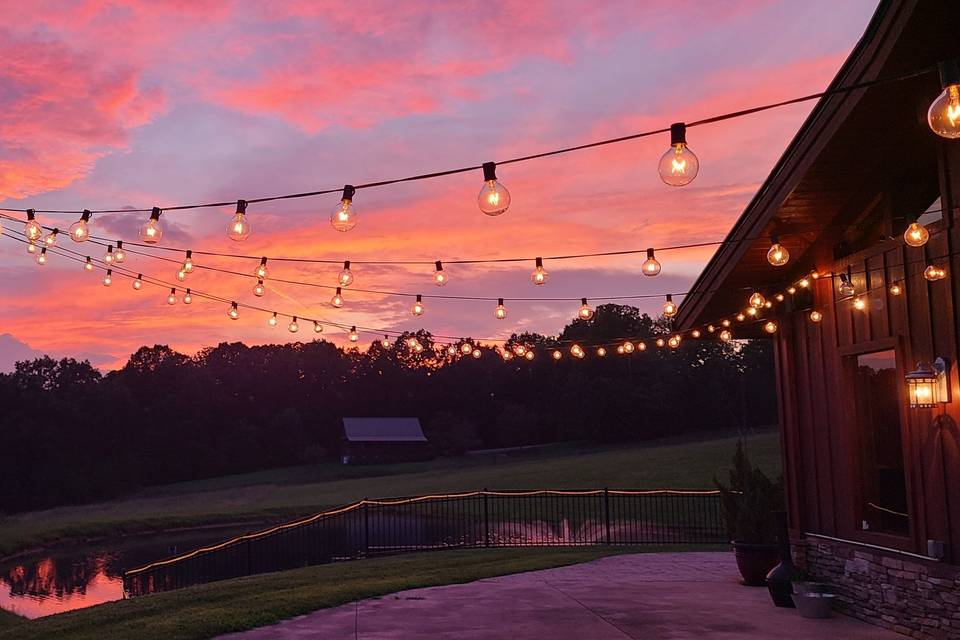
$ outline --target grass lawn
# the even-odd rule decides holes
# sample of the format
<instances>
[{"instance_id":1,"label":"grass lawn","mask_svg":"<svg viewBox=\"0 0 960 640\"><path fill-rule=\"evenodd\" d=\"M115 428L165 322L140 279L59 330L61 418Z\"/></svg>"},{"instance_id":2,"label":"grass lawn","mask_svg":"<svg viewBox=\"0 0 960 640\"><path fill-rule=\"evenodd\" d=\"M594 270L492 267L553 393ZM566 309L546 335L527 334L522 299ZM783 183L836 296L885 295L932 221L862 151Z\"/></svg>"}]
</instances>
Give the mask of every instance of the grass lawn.
<instances>
[{"instance_id":1,"label":"grass lawn","mask_svg":"<svg viewBox=\"0 0 960 640\"><path fill-rule=\"evenodd\" d=\"M625 552L637 552L636 548L600 547L576 549L497 549L462 551L439 551L333 564L236 579L100 605L85 609L18 623L15 627L0 627L0 640L13 639L101 640L105 638L136 638L140 640L195 640L266 625L301 614L361 599L413 588L467 582L482 578L567 565ZM675 547L659 549L665 551L683 550Z\"/></svg>"},{"instance_id":2,"label":"grass lawn","mask_svg":"<svg viewBox=\"0 0 960 640\"><path fill-rule=\"evenodd\" d=\"M606 448L578 449L555 447L520 457L501 458L482 456L397 465L354 467L327 464L281 469L150 488L119 500L15 515L0 520L0 557L22 550L58 542L217 523L267 521L309 514L366 497L406 496L434 492L480 489L591 488L711 488L713 476L723 477L736 445L735 437L690 443L654 445L622 445ZM747 437L747 450L754 462L776 476L779 472L779 436L768 433Z\"/></svg>"},{"instance_id":3,"label":"grass lawn","mask_svg":"<svg viewBox=\"0 0 960 640\"><path fill-rule=\"evenodd\" d=\"M22 623L26 622L26 619L7 611L0 609L0 633L14 626L18 626Z\"/></svg>"}]
</instances>

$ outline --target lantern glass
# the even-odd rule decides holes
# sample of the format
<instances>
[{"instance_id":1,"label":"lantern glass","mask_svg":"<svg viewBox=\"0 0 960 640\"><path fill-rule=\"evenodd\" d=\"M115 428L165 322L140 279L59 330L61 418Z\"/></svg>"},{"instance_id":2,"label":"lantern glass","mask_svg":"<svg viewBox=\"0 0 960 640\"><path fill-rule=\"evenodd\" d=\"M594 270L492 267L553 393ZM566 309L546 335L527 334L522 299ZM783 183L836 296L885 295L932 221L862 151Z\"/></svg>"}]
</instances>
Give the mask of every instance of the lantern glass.
<instances>
[{"instance_id":1,"label":"lantern glass","mask_svg":"<svg viewBox=\"0 0 960 640\"><path fill-rule=\"evenodd\" d=\"M918 363L916 370L904 375L907 386L909 404L910 408L933 408L939 403L949 402L946 375L947 368L946 363L943 359L938 358L932 366L924 362Z\"/></svg>"}]
</instances>

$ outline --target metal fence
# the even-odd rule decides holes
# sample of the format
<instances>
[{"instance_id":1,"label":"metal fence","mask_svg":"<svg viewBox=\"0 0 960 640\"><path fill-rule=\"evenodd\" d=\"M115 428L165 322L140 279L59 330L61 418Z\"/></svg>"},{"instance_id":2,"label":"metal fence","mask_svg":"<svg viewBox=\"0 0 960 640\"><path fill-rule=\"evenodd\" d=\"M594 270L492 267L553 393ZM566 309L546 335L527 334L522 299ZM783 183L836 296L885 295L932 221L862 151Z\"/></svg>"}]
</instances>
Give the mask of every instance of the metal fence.
<instances>
[{"instance_id":1,"label":"metal fence","mask_svg":"<svg viewBox=\"0 0 960 640\"><path fill-rule=\"evenodd\" d=\"M236 577L385 554L436 549L495 547L539 547L550 546L714 544L728 540L721 520L719 491L603 490L481 491L391 499L368 499L254 533L247 534L124 572L124 589L128 595L139 595Z\"/></svg>"}]
</instances>

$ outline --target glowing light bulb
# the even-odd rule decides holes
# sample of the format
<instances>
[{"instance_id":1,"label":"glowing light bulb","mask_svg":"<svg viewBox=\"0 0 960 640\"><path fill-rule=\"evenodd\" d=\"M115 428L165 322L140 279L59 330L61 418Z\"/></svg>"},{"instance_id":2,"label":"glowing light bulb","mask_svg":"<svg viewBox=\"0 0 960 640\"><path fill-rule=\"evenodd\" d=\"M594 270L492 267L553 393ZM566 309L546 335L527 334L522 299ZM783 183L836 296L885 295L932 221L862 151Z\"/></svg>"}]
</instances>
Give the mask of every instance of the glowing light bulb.
<instances>
[{"instance_id":1,"label":"glowing light bulb","mask_svg":"<svg viewBox=\"0 0 960 640\"><path fill-rule=\"evenodd\" d=\"M471 344L467 342L465 342L461 347L461 352L465 354L468 354L472 352L473 348Z\"/></svg>"},{"instance_id":2,"label":"glowing light bulb","mask_svg":"<svg viewBox=\"0 0 960 640\"><path fill-rule=\"evenodd\" d=\"M380 342L381 347L384 349L389 349L391 345L391 341L390 341L388 336L386 334L383 339Z\"/></svg>"},{"instance_id":3,"label":"glowing light bulb","mask_svg":"<svg viewBox=\"0 0 960 640\"><path fill-rule=\"evenodd\" d=\"M558 350L554 350L552 354L553 359L559 361L562 357L562 352Z\"/></svg>"},{"instance_id":4,"label":"glowing light bulb","mask_svg":"<svg viewBox=\"0 0 960 640\"><path fill-rule=\"evenodd\" d=\"M666 295L666 300L662 308L663 315L669 318L675 316L677 313L678 309L677 305L673 302L671 293Z\"/></svg>"},{"instance_id":5,"label":"glowing light bulb","mask_svg":"<svg viewBox=\"0 0 960 640\"><path fill-rule=\"evenodd\" d=\"M581 359L585 357L585 353L583 349L577 344L573 344L570 350L571 354L572 355L577 358Z\"/></svg>"},{"instance_id":6,"label":"glowing light bulb","mask_svg":"<svg viewBox=\"0 0 960 640\"><path fill-rule=\"evenodd\" d=\"M154 244L160 242L163 234L163 229L159 220L161 213L161 209L157 207L153 207L151 214L147 222L142 225L139 230L139 237L142 242L150 244Z\"/></svg>"},{"instance_id":7,"label":"glowing light bulb","mask_svg":"<svg viewBox=\"0 0 960 640\"><path fill-rule=\"evenodd\" d=\"M919 247L924 245L929 239L929 232L923 225L915 221L910 224L904 232L903 237L906 244L913 247Z\"/></svg>"},{"instance_id":8,"label":"glowing light bulb","mask_svg":"<svg viewBox=\"0 0 960 640\"><path fill-rule=\"evenodd\" d=\"M637 350L641 351L641 352L646 350L647 348L647 344L641 341L642 342L638 342L636 346Z\"/></svg>"},{"instance_id":9,"label":"glowing light bulb","mask_svg":"<svg viewBox=\"0 0 960 640\"><path fill-rule=\"evenodd\" d=\"M330 215L330 222L334 229L341 232L348 232L356 226L358 219L358 213L352 206L352 200L355 194L355 188L351 185L345 185L343 189L341 201Z\"/></svg>"},{"instance_id":10,"label":"glowing light bulb","mask_svg":"<svg viewBox=\"0 0 960 640\"><path fill-rule=\"evenodd\" d=\"M457 348L453 345L449 345L446 350L447 354L451 356L455 356L457 353Z\"/></svg>"},{"instance_id":11,"label":"glowing light bulb","mask_svg":"<svg viewBox=\"0 0 960 640\"><path fill-rule=\"evenodd\" d=\"M516 355L521 357L524 356L527 351L526 347L523 345L518 345L514 347L514 353L516 353Z\"/></svg>"},{"instance_id":12,"label":"glowing light bulb","mask_svg":"<svg viewBox=\"0 0 960 640\"><path fill-rule=\"evenodd\" d=\"M227 226L228 237L234 241L243 241L250 235L252 228L250 224L245 217L247 205L246 201L241 199L237 201L236 211L233 217Z\"/></svg>"},{"instance_id":13,"label":"glowing light bulb","mask_svg":"<svg viewBox=\"0 0 960 640\"><path fill-rule=\"evenodd\" d=\"M185 254L185 258L182 265L181 270L188 274L194 270L194 264L192 258L192 250L186 250Z\"/></svg>"},{"instance_id":14,"label":"glowing light bulb","mask_svg":"<svg viewBox=\"0 0 960 640\"><path fill-rule=\"evenodd\" d=\"M177 280L181 281L181 282L186 280L187 274L184 270L180 269L177 273L176 276Z\"/></svg>"},{"instance_id":15,"label":"glowing light bulb","mask_svg":"<svg viewBox=\"0 0 960 640\"><path fill-rule=\"evenodd\" d=\"M774 297L777 302L782 302L784 299L784 295L781 293L777 293Z\"/></svg>"},{"instance_id":16,"label":"glowing light bulb","mask_svg":"<svg viewBox=\"0 0 960 640\"><path fill-rule=\"evenodd\" d=\"M894 296L898 296L901 295L903 290L901 285L897 283L892 283L889 288L889 293Z\"/></svg>"},{"instance_id":17,"label":"glowing light bulb","mask_svg":"<svg viewBox=\"0 0 960 640\"><path fill-rule=\"evenodd\" d=\"M677 335L673 335L667 340L667 345L672 349L678 348L681 342L681 336Z\"/></svg>"},{"instance_id":18,"label":"glowing light bulb","mask_svg":"<svg viewBox=\"0 0 960 640\"><path fill-rule=\"evenodd\" d=\"M523 357L528 361L532 361L535 357L534 351L530 350L525 353Z\"/></svg>"},{"instance_id":19,"label":"glowing light bulb","mask_svg":"<svg viewBox=\"0 0 960 640\"><path fill-rule=\"evenodd\" d=\"M652 277L658 275L661 271L661 264L656 260L653 247L646 250L646 259L642 264L641 269L644 275Z\"/></svg>"},{"instance_id":20,"label":"glowing light bulb","mask_svg":"<svg viewBox=\"0 0 960 640\"><path fill-rule=\"evenodd\" d=\"M422 316L425 311L425 307L423 303L421 294L417 294L416 299L411 309L412 314L415 316Z\"/></svg>"},{"instance_id":21,"label":"glowing light bulb","mask_svg":"<svg viewBox=\"0 0 960 640\"><path fill-rule=\"evenodd\" d=\"M137 274L137 278L133 281L132 286L134 290L139 290L141 289L143 285L142 278L142 274Z\"/></svg>"},{"instance_id":22,"label":"glowing light bulb","mask_svg":"<svg viewBox=\"0 0 960 640\"><path fill-rule=\"evenodd\" d=\"M658 171L662 181L669 186L683 186L689 184L697 176L699 169L699 160L687 145L685 135L686 127L685 123L673 123L671 127L671 146L662 156L658 165Z\"/></svg>"},{"instance_id":23,"label":"glowing light bulb","mask_svg":"<svg viewBox=\"0 0 960 640\"><path fill-rule=\"evenodd\" d=\"M89 231L88 224L92 214L89 210L84 210L80 218L70 226L69 230L70 238L76 242L81 242L86 241L89 237Z\"/></svg>"},{"instance_id":24,"label":"glowing light bulb","mask_svg":"<svg viewBox=\"0 0 960 640\"><path fill-rule=\"evenodd\" d=\"M102 259L103 262L107 264L113 264L115 257L113 254L113 249L112 245L108 245L105 253Z\"/></svg>"},{"instance_id":25,"label":"glowing light bulb","mask_svg":"<svg viewBox=\"0 0 960 640\"><path fill-rule=\"evenodd\" d=\"M821 312L816 310L810 311L809 318L813 323L818 323L824 318Z\"/></svg>"},{"instance_id":26,"label":"glowing light bulb","mask_svg":"<svg viewBox=\"0 0 960 640\"><path fill-rule=\"evenodd\" d=\"M721 341L726 342L730 341L732 338L732 333L728 330L724 330L720 332L719 336Z\"/></svg>"},{"instance_id":27,"label":"glowing light bulb","mask_svg":"<svg viewBox=\"0 0 960 640\"><path fill-rule=\"evenodd\" d=\"M357 332L356 326L352 326L350 330L348 337L350 341L355 343L359 340L359 336Z\"/></svg>"},{"instance_id":28,"label":"glowing light bulb","mask_svg":"<svg viewBox=\"0 0 960 640\"><path fill-rule=\"evenodd\" d=\"M43 231L41 226L35 219L35 212L32 208L26 210L27 219L24 228L24 233L28 240L35 241L41 238Z\"/></svg>"},{"instance_id":29,"label":"glowing light bulb","mask_svg":"<svg viewBox=\"0 0 960 640\"><path fill-rule=\"evenodd\" d=\"M265 289L264 284L262 279L258 279L257 283L253 289L254 296L261 297L265 294Z\"/></svg>"},{"instance_id":30,"label":"glowing light bulb","mask_svg":"<svg viewBox=\"0 0 960 640\"><path fill-rule=\"evenodd\" d=\"M752 316L756 316L758 312L758 309L754 307L750 307L746 309L747 316L748 315L752 317Z\"/></svg>"},{"instance_id":31,"label":"glowing light bulb","mask_svg":"<svg viewBox=\"0 0 960 640\"><path fill-rule=\"evenodd\" d=\"M502 357L504 361L508 361L512 359L513 358L513 354L509 351L505 350L501 352L501 357Z\"/></svg>"},{"instance_id":32,"label":"glowing light bulb","mask_svg":"<svg viewBox=\"0 0 960 640\"><path fill-rule=\"evenodd\" d=\"M475 359L479 359L482 355L482 351L478 348L474 348L472 351L472 357Z\"/></svg>"},{"instance_id":33,"label":"glowing light bulb","mask_svg":"<svg viewBox=\"0 0 960 640\"><path fill-rule=\"evenodd\" d=\"M112 283L112 269L107 269L105 274L102 280L103 285L109 287Z\"/></svg>"},{"instance_id":34,"label":"glowing light bulb","mask_svg":"<svg viewBox=\"0 0 960 640\"><path fill-rule=\"evenodd\" d=\"M846 273L839 274L840 284L838 289L841 296L847 297L855 295L855 287L851 281L850 276Z\"/></svg>"},{"instance_id":35,"label":"glowing light bulb","mask_svg":"<svg viewBox=\"0 0 960 640\"><path fill-rule=\"evenodd\" d=\"M939 136L950 139L960 138L960 65L956 59L940 63L939 68L943 91L930 105L927 116L930 128Z\"/></svg>"},{"instance_id":36,"label":"glowing light bulb","mask_svg":"<svg viewBox=\"0 0 960 640\"><path fill-rule=\"evenodd\" d=\"M701 331L697 329L695 329L691 331L691 337L695 338L700 338L701 336Z\"/></svg>"},{"instance_id":37,"label":"glowing light bulb","mask_svg":"<svg viewBox=\"0 0 960 640\"><path fill-rule=\"evenodd\" d=\"M543 266L542 258L538 257L535 260L535 268L531 275L532 282L536 285L542 285L546 283L549 275Z\"/></svg>"},{"instance_id":38,"label":"glowing light bulb","mask_svg":"<svg viewBox=\"0 0 960 640\"><path fill-rule=\"evenodd\" d=\"M330 304L335 308L340 308L344 305L344 300L342 296L342 291L340 287L337 287L334 295L331 299Z\"/></svg>"},{"instance_id":39,"label":"glowing light bulb","mask_svg":"<svg viewBox=\"0 0 960 640\"><path fill-rule=\"evenodd\" d=\"M619 355L623 355L625 352L625 350L623 346L622 345L618 345L616 349L616 350Z\"/></svg>"},{"instance_id":40,"label":"glowing light bulb","mask_svg":"<svg viewBox=\"0 0 960 640\"><path fill-rule=\"evenodd\" d=\"M655 341L656 347L660 348L664 347L666 343L665 342L663 338L659 338Z\"/></svg>"},{"instance_id":41,"label":"glowing light bulb","mask_svg":"<svg viewBox=\"0 0 960 640\"><path fill-rule=\"evenodd\" d=\"M47 256L46 254L47 248L43 247L38 255L37 254L36 260L37 264L42 265L46 264L47 260Z\"/></svg>"},{"instance_id":42,"label":"glowing light bulb","mask_svg":"<svg viewBox=\"0 0 960 640\"><path fill-rule=\"evenodd\" d=\"M37 250L37 245L33 242L27 242L26 245L26 249L28 254L35 254Z\"/></svg>"},{"instance_id":43,"label":"glowing light bulb","mask_svg":"<svg viewBox=\"0 0 960 640\"><path fill-rule=\"evenodd\" d=\"M634 352L635 348L635 346L632 342L628 341L627 341L622 344L625 353L629 354Z\"/></svg>"},{"instance_id":44,"label":"glowing light bulb","mask_svg":"<svg viewBox=\"0 0 960 640\"><path fill-rule=\"evenodd\" d=\"M854 308L858 310L865 310L867 306L865 299L861 297L857 297L853 302Z\"/></svg>"},{"instance_id":45,"label":"glowing light bulb","mask_svg":"<svg viewBox=\"0 0 960 640\"><path fill-rule=\"evenodd\" d=\"M489 216L499 216L507 210L511 202L511 198L508 190L496 180L496 164L493 162L487 162L482 165L484 176L484 183L478 196L478 204L482 212Z\"/></svg>"},{"instance_id":46,"label":"glowing light bulb","mask_svg":"<svg viewBox=\"0 0 960 640\"><path fill-rule=\"evenodd\" d=\"M711 324L707 326L707 331L710 333L714 333L716 328L715 327L713 324Z\"/></svg>"},{"instance_id":47,"label":"glowing light bulb","mask_svg":"<svg viewBox=\"0 0 960 640\"><path fill-rule=\"evenodd\" d=\"M167 304L172 305L176 304L177 299L176 298L176 290L175 288L171 288L171 290L167 298Z\"/></svg>"},{"instance_id":48,"label":"glowing light bulb","mask_svg":"<svg viewBox=\"0 0 960 640\"><path fill-rule=\"evenodd\" d=\"M778 326L776 322L772 321L769 321L764 324L764 331L769 334L773 334L777 332Z\"/></svg>"},{"instance_id":49,"label":"glowing light bulb","mask_svg":"<svg viewBox=\"0 0 960 640\"><path fill-rule=\"evenodd\" d=\"M418 342L414 347L414 352L420 354L418 353L423 353L424 349L425 349L423 345L422 344Z\"/></svg>"},{"instance_id":50,"label":"glowing light bulb","mask_svg":"<svg viewBox=\"0 0 960 640\"><path fill-rule=\"evenodd\" d=\"M43 243L48 247L53 247L56 245L56 241L59 230L55 227L50 233L43 238Z\"/></svg>"},{"instance_id":51,"label":"glowing light bulb","mask_svg":"<svg viewBox=\"0 0 960 640\"><path fill-rule=\"evenodd\" d=\"M796 293L796 288L792 286L791 286L786 289L788 294L793 295Z\"/></svg>"},{"instance_id":52,"label":"glowing light bulb","mask_svg":"<svg viewBox=\"0 0 960 640\"><path fill-rule=\"evenodd\" d=\"M348 286L354 282L354 276L350 268L350 261L348 260L343 263L344 265L338 276L338 282L341 287L350 287Z\"/></svg>"},{"instance_id":53,"label":"glowing light bulb","mask_svg":"<svg viewBox=\"0 0 960 640\"><path fill-rule=\"evenodd\" d=\"M187 288L184 296L182 301L186 305L188 305L192 303L192 298L191 289Z\"/></svg>"},{"instance_id":54,"label":"glowing light bulb","mask_svg":"<svg viewBox=\"0 0 960 640\"><path fill-rule=\"evenodd\" d=\"M736 316L736 320L741 322L745 320L746 316L742 313L738 313Z\"/></svg>"},{"instance_id":55,"label":"glowing light bulb","mask_svg":"<svg viewBox=\"0 0 960 640\"><path fill-rule=\"evenodd\" d=\"M442 262L438 259L435 264L434 282L438 286L443 286L448 282L448 278L443 269Z\"/></svg>"},{"instance_id":56,"label":"glowing light bulb","mask_svg":"<svg viewBox=\"0 0 960 640\"><path fill-rule=\"evenodd\" d=\"M114 253L114 261L116 264L120 264L124 262L126 256L124 250L122 246L122 241L118 240L116 244L116 249Z\"/></svg>"},{"instance_id":57,"label":"glowing light bulb","mask_svg":"<svg viewBox=\"0 0 960 640\"><path fill-rule=\"evenodd\" d=\"M728 319L724 319L721 321L721 325L724 327L728 327L731 325L731 321Z\"/></svg>"},{"instance_id":58,"label":"glowing light bulb","mask_svg":"<svg viewBox=\"0 0 960 640\"><path fill-rule=\"evenodd\" d=\"M507 318L508 312L504 304L504 298L498 298L498 304L494 311L494 318L501 320Z\"/></svg>"},{"instance_id":59,"label":"glowing light bulb","mask_svg":"<svg viewBox=\"0 0 960 640\"><path fill-rule=\"evenodd\" d=\"M231 302L231 306L228 312L228 317L233 320L238 320L239 316L238 304L235 302Z\"/></svg>"},{"instance_id":60,"label":"glowing light bulb","mask_svg":"<svg viewBox=\"0 0 960 640\"><path fill-rule=\"evenodd\" d=\"M591 319L594 315L594 311L588 304L586 298L582 298L580 307L578 313L579 318L586 321Z\"/></svg>"},{"instance_id":61,"label":"glowing light bulb","mask_svg":"<svg viewBox=\"0 0 960 640\"><path fill-rule=\"evenodd\" d=\"M323 327L321 323L315 320L313 323L314 328L314 332L318 334L323 332Z\"/></svg>"},{"instance_id":62,"label":"glowing light bulb","mask_svg":"<svg viewBox=\"0 0 960 640\"><path fill-rule=\"evenodd\" d=\"M255 270L254 273L255 276L261 279L266 279L268 275L267 262L267 257L262 257L260 263Z\"/></svg>"},{"instance_id":63,"label":"glowing light bulb","mask_svg":"<svg viewBox=\"0 0 960 640\"><path fill-rule=\"evenodd\" d=\"M87 255L84 265L84 270L89 272L93 271L94 266L93 265L91 258Z\"/></svg>"},{"instance_id":64,"label":"glowing light bulb","mask_svg":"<svg viewBox=\"0 0 960 640\"><path fill-rule=\"evenodd\" d=\"M607 354L607 350L603 347L599 347L596 351L597 356L600 357L605 357Z\"/></svg>"},{"instance_id":65,"label":"glowing light bulb","mask_svg":"<svg viewBox=\"0 0 960 640\"><path fill-rule=\"evenodd\" d=\"M924 276L926 280L931 281L937 281L942 279L946 277L946 271L943 269L935 265L929 265L924 271Z\"/></svg>"},{"instance_id":66,"label":"glowing light bulb","mask_svg":"<svg viewBox=\"0 0 960 640\"><path fill-rule=\"evenodd\" d=\"M754 292L749 298L748 302L750 306L757 309L762 307L765 305L766 301L765 297L759 292Z\"/></svg>"},{"instance_id":67,"label":"glowing light bulb","mask_svg":"<svg viewBox=\"0 0 960 640\"><path fill-rule=\"evenodd\" d=\"M773 266L778 267L786 265L789 261L790 255L786 248L779 243L778 237L774 235L775 236L771 236L771 246L767 253L767 261Z\"/></svg>"},{"instance_id":68,"label":"glowing light bulb","mask_svg":"<svg viewBox=\"0 0 960 640\"><path fill-rule=\"evenodd\" d=\"M297 321L297 317L295 315L291 321L288 325L288 331L292 333L298 332L299 328Z\"/></svg>"},{"instance_id":69,"label":"glowing light bulb","mask_svg":"<svg viewBox=\"0 0 960 640\"><path fill-rule=\"evenodd\" d=\"M273 312L271 316L269 317L267 322L269 327L273 327L277 326L278 322L277 312Z\"/></svg>"},{"instance_id":70,"label":"glowing light bulb","mask_svg":"<svg viewBox=\"0 0 960 640\"><path fill-rule=\"evenodd\" d=\"M810 283L808 279L806 278L802 278L798 283L799 287L805 288L809 287Z\"/></svg>"}]
</instances>

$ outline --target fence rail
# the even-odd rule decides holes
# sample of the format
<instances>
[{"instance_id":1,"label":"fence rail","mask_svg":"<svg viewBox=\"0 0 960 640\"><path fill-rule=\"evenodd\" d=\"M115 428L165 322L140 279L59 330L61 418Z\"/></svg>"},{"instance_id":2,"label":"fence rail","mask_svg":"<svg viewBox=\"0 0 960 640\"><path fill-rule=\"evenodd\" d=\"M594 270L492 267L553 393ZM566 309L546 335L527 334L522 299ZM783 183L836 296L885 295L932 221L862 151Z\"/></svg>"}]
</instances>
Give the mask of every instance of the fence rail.
<instances>
[{"instance_id":1,"label":"fence rail","mask_svg":"<svg viewBox=\"0 0 960 640\"><path fill-rule=\"evenodd\" d=\"M228 540L126 571L122 577L127 595L138 595L230 578L351 559L404 552L451 548L628 545L710 544L726 542L718 491L600 489L596 490L479 491L389 499L364 499L355 503Z\"/></svg>"}]
</instances>

